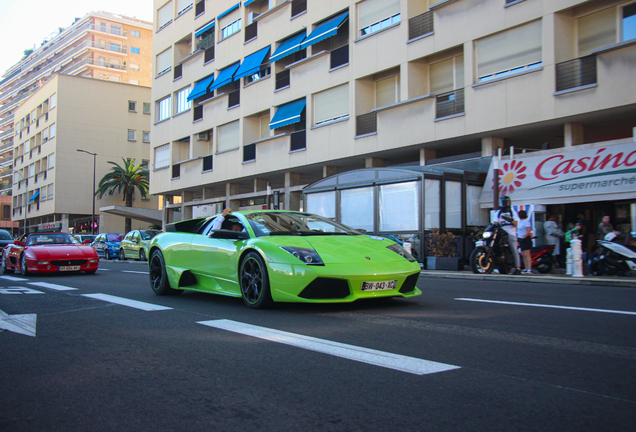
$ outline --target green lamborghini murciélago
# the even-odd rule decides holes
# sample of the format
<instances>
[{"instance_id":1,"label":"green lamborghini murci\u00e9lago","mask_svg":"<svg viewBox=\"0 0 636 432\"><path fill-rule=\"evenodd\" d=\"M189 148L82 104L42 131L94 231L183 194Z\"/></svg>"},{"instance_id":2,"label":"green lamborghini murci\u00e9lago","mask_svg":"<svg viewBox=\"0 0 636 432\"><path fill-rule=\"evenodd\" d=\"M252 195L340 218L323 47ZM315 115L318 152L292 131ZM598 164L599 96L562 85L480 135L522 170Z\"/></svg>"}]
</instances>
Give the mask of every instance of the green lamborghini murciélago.
<instances>
[{"instance_id":1,"label":"green lamborghini murci\u00e9lago","mask_svg":"<svg viewBox=\"0 0 636 432\"><path fill-rule=\"evenodd\" d=\"M260 308L269 306L274 302L296 302L319 303L351 302L359 299L387 297L412 297L422 294L416 286L421 268L414 258L399 245L386 238L362 234L353 229L323 217L308 213L288 211L246 211L212 217L193 219L166 225L166 231L153 238L149 246L149 267L151 288L158 295L179 294L185 289L243 298L247 307Z\"/></svg>"}]
</instances>

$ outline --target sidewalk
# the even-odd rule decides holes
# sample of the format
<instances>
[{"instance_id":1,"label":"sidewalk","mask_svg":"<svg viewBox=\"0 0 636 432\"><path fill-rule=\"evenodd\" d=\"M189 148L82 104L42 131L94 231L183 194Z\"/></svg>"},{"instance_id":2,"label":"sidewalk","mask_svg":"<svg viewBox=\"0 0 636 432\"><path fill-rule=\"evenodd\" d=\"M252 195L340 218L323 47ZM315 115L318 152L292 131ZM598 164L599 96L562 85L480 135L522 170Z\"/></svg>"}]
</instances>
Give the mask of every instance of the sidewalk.
<instances>
[{"instance_id":1,"label":"sidewalk","mask_svg":"<svg viewBox=\"0 0 636 432\"><path fill-rule=\"evenodd\" d=\"M632 272L627 276L593 276L573 277L565 274L565 269L554 269L552 273L544 274L536 272L532 274L511 275L497 274L474 274L469 270L455 271L433 270L421 270L421 278L436 278L478 280L507 281L548 284L600 286L623 287L636 288L636 277L631 276Z\"/></svg>"}]
</instances>

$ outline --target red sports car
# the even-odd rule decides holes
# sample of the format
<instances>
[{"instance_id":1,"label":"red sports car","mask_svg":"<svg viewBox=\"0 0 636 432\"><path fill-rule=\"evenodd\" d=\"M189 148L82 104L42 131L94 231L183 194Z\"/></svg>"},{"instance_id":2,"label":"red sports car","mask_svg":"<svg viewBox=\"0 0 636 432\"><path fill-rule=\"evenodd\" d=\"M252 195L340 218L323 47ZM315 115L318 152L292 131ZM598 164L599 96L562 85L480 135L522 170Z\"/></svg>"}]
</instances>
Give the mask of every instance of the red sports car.
<instances>
[{"instance_id":1,"label":"red sports car","mask_svg":"<svg viewBox=\"0 0 636 432\"><path fill-rule=\"evenodd\" d=\"M98 268L99 258L93 247L80 244L71 234L59 232L53 233L31 233L21 236L3 250L2 255L2 272L6 274L19 271L24 275L32 273L76 272L83 271L88 274L94 274Z\"/></svg>"}]
</instances>

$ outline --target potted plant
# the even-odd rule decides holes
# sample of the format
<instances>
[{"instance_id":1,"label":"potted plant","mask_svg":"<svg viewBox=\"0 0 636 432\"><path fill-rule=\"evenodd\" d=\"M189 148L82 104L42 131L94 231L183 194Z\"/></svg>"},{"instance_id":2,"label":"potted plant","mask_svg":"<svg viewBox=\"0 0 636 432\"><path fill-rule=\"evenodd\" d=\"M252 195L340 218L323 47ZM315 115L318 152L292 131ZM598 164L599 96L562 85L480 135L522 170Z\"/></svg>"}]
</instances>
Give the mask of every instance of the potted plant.
<instances>
[{"instance_id":1,"label":"potted plant","mask_svg":"<svg viewBox=\"0 0 636 432\"><path fill-rule=\"evenodd\" d=\"M430 237L427 243L427 269L432 270L453 270L455 271L459 269L459 257L455 255L457 247L454 234L448 231L442 233L438 228L434 228L431 232Z\"/></svg>"}]
</instances>

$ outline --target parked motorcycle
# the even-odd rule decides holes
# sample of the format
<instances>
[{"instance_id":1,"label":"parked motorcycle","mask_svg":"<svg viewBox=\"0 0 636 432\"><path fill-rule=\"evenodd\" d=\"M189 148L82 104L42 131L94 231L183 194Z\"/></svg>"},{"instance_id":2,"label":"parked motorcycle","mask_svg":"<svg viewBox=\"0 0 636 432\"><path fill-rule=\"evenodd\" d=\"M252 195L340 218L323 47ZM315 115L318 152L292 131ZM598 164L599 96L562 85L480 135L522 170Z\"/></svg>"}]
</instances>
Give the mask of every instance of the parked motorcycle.
<instances>
[{"instance_id":1,"label":"parked motorcycle","mask_svg":"<svg viewBox=\"0 0 636 432\"><path fill-rule=\"evenodd\" d=\"M509 274L514 267L514 259L508 243L508 234L499 223L492 223L487 227L482 236L482 239L475 242L475 248L471 254L470 259L470 266L473 273L484 274L492 273L496 268L500 273Z\"/></svg>"},{"instance_id":2,"label":"parked motorcycle","mask_svg":"<svg viewBox=\"0 0 636 432\"><path fill-rule=\"evenodd\" d=\"M623 245L605 240L597 240L600 250L597 258L590 264L590 269L593 274L598 274L613 275L630 271L636 271L636 252Z\"/></svg>"},{"instance_id":3,"label":"parked motorcycle","mask_svg":"<svg viewBox=\"0 0 636 432\"><path fill-rule=\"evenodd\" d=\"M549 273L552 269L555 261L553 256L553 252L555 248L555 245L545 245L547 246L533 247L531 250L531 258L532 270L536 269L541 273ZM523 259L521 262L523 263Z\"/></svg>"}]
</instances>

